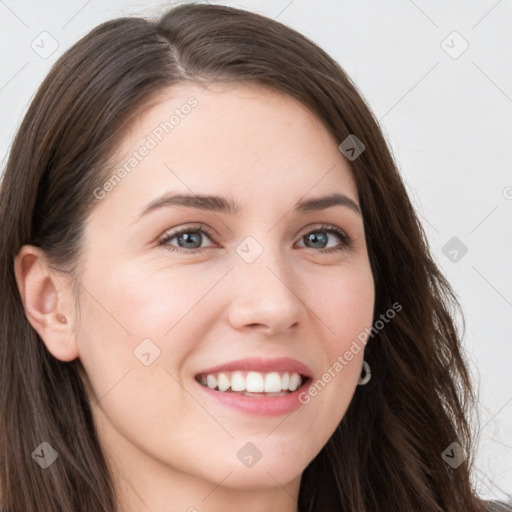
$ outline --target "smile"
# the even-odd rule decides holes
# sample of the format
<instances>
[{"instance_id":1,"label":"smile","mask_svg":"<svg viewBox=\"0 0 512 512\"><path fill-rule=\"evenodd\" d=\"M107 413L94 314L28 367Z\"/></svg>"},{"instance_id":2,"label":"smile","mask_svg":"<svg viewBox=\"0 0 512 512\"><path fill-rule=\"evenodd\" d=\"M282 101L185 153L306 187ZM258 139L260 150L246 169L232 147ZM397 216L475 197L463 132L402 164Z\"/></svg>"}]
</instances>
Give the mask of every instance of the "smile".
<instances>
[{"instance_id":1,"label":"smile","mask_svg":"<svg viewBox=\"0 0 512 512\"><path fill-rule=\"evenodd\" d=\"M293 392L301 386L307 378L296 372L267 372L245 371L228 371L205 374L200 374L196 376L196 380L202 385L216 391L225 392L233 392L247 396L283 396Z\"/></svg>"}]
</instances>

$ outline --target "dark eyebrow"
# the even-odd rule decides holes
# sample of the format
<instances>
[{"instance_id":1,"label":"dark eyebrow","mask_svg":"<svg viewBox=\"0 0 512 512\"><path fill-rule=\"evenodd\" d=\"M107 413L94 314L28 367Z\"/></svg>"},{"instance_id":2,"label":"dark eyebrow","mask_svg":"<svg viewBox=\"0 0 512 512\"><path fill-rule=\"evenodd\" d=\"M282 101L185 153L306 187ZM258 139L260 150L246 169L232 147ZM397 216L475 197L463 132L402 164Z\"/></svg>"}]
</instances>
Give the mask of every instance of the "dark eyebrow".
<instances>
[{"instance_id":1,"label":"dark eyebrow","mask_svg":"<svg viewBox=\"0 0 512 512\"><path fill-rule=\"evenodd\" d=\"M301 212L326 209L333 206L344 206L349 208L361 216L361 211L357 203L349 197L342 194L334 193L333 194L326 196L315 198L300 202L296 206L295 210Z\"/></svg>"},{"instance_id":2,"label":"dark eyebrow","mask_svg":"<svg viewBox=\"0 0 512 512\"><path fill-rule=\"evenodd\" d=\"M225 212L234 215L240 212L240 208L236 203L223 197L212 195L184 194L179 194L167 193L155 199L146 206L140 215L137 220L141 218L152 211L168 206L181 206L215 212Z\"/></svg>"},{"instance_id":3,"label":"dark eyebrow","mask_svg":"<svg viewBox=\"0 0 512 512\"><path fill-rule=\"evenodd\" d=\"M241 209L239 205L235 202L220 196L210 195L184 194L169 194L161 195L146 206L138 218L138 220L150 212L163 207L176 205L181 206L209 211L227 213L233 215L240 213ZM334 206L344 206L361 215L360 208L356 202L343 194L334 193L330 195L311 199L299 202L295 207L295 212L303 212L321 210Z\"/></svg>"}]
</instances>

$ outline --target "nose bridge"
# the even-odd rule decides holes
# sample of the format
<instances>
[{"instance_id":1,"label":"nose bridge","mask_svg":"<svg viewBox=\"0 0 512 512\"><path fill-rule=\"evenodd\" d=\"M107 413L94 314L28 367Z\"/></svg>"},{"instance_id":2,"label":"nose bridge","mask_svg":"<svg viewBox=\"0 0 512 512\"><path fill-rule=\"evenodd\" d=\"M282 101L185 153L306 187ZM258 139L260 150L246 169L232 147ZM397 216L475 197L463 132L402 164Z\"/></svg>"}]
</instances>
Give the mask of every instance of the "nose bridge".
<instances>
[{"instance_id":1,"label":"nose bridge","mask_svg":"<svg viewBox=\"0 0 512 512\"><path fill-rule=\"evenodd\" d=\"M235 279L235 288L230 317L233 324L238 327L251 324L262 324L275 331L285 329L304 319L305 312L304 305L296 290L298 281L294 273L292 265L286 261L286 254L279 243L268 234L264 236L260 236L258 240L254 237L247 237L236 248L237 258L234 269Z\"/></svg>"},{"instance_id":2,"label":"nose bridge","mask_svg":"<svg viewBox=\"0 0 512 512\"><path fill-rule=\"evenodd\" d=\"M276 237L271 234L266 233L257 237L248 235L236 248L236 252L238 259L236 262L236 269L239 274L241 279L247 281L254 280L251 286L256 286L264 291L266 286L270 283L274 283L275 288L290 286L290 282L293 281L293 270L289 262L286 261L286 255Z\"/></svg>"}]
</instances>

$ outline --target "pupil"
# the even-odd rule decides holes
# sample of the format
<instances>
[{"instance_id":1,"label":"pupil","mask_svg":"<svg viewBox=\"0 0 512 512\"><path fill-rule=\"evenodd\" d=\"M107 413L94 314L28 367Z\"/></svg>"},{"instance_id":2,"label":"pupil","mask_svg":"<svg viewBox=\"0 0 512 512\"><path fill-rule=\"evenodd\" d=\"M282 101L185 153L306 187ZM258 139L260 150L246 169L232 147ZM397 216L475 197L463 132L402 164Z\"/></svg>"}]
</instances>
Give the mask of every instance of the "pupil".
<instances>
[{"instance_id":1,"label":"pupil","mask_svg":"<svg viewBox=\"0 0 512 512\"><path fill-rule=\"evenodd\" d=\"M327 241L326 238L326 234L322 233L320 235L313 233L308 236L309 241L313 242L313 244L317 243L320 241L321 246L323 247Z\"/></svg>"},{"instance_id":2,"label":"pupil","mask_svg":"<svg viewBox=\"0 0 512 512\"><path fill-rule=\"evenodd\" d=\"M195 243L200 245L200 238L198 233L195 233L191 234L184 234L179 236L178 238L178 242L185 241L186 244L191 244L190 243L194 244L194 240L195 238ZM187 246L187 248L190 248L188 245ZM197 247L192 247L192 248L196 248Z\"/></svg>"}]
</instances>

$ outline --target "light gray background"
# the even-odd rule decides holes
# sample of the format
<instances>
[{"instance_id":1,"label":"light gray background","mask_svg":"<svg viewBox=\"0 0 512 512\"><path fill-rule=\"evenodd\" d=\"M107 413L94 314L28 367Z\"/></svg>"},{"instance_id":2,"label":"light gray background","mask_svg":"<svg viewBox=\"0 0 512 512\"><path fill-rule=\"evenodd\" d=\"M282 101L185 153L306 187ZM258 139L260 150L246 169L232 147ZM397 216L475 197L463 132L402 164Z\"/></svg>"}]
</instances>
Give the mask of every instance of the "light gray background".
<instances>
[{"instance_id":1,"label":"light gray background","mask_svg":"<svg viewBox=\"0 0 512 512\"><path fill-rule=\"evenodd\" d=\"M368 1L249 0L216 2L252 10L270 16L302 32L330 53L355 81L381 123L425 227L438 262L460 297L468 324L464 341L478 393L481 420L474 484L479 494L489 499L512 499L512 267L512 174L510 170L512 137L512 6L510 0L457 1L452 2L416 0ZM0 0L0 38L1 42L0 103L1 112L0 153L3 164L15 132L34 93L55 60L78 39L101 22L124 15L156 15L176 2L141 2L135 5L123 0L20 1ZM444 245L454 236L469 249L463 256L459 248ZM37 55L52 50L52 37L59 45L52 55Z\"/></svg>"}]
</instances>

